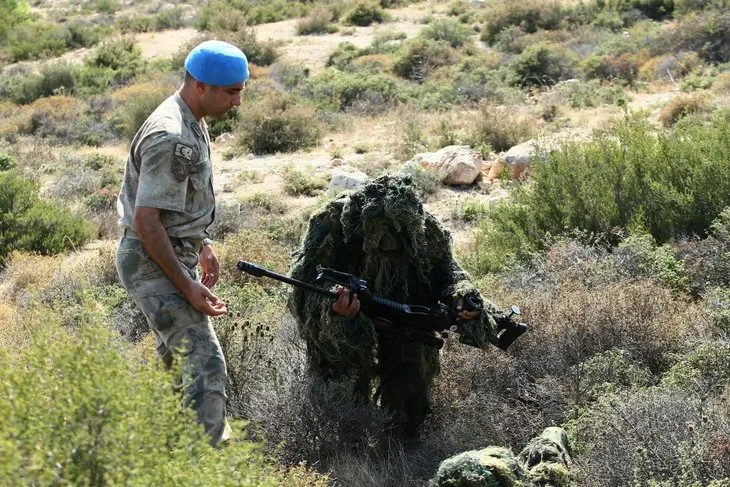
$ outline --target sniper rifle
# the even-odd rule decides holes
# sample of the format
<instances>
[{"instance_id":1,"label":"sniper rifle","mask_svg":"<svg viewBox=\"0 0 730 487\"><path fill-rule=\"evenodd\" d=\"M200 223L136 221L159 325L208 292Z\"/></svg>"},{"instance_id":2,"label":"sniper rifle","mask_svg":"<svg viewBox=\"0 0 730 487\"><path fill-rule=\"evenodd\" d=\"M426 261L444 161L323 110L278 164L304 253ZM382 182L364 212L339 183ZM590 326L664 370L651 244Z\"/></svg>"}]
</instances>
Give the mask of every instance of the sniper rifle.
<instances>
[{"instance_id":1,"label":"sniper rifle","mask_svg":"<svg viewBox=\"0 0 730 487\"><path fill-rule=\"evenodd\" d=\"M444 345L444 338L448 338L448 331L459 332L461 321L458 317L458 310L439 301L437 308L430 308L426 306L404 304L372 294L366 281L353 275L328 268L318 267L318 275L316 280L340 285L349 289L352 294L357 294L361 304L360 310L370 318L378 331L389 333L439 349ZM270 271L257 264L239 260L236 268L256 277L267 277L335 299L339 296L337 292ZM498 324L498 347L504 350L518 337L527 330L527 326L510 319L515 314L520 314L519 307L513 306L510 315L494 316ZM466 296L463 307L466 311L483 310L481 302L473 296Z\"/></svg>"}]
</instances>

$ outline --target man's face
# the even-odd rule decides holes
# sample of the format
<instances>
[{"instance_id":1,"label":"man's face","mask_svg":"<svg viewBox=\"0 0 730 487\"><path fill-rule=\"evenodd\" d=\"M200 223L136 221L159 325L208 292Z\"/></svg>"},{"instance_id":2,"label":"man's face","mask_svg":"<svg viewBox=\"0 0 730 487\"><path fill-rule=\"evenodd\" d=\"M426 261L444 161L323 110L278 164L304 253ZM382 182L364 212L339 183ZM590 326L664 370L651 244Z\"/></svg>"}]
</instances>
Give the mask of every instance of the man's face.
<instances>
[{"instance_id":1,"label":"man's face","mask_svg":"<svg viewBox=\"0 0 730 487\"><path fill-rule=\"evenodd\" d=\"M386 217L379 217L368 220L365 225L365 233L366 241L370 241L368 247L372 248L377 248L378 252L385 253L394 253L403 249L403 244L402 237L397 230L392 220Z\"/></svg>"},{"instance_id":2,"label":"man's face","mask_svg":"<svg viewBox=\"0 0 730 487\"><path fill-rule=\"evenodd\" d=\"M240 106L242 94L245 88L244 82L239 84L223 87L218 87L209 85L205 85L203 93L201 95L201 104L206 116L210 116L216 118L223 118L229 110L235 106Z\"/></svg>"}]
</instances>

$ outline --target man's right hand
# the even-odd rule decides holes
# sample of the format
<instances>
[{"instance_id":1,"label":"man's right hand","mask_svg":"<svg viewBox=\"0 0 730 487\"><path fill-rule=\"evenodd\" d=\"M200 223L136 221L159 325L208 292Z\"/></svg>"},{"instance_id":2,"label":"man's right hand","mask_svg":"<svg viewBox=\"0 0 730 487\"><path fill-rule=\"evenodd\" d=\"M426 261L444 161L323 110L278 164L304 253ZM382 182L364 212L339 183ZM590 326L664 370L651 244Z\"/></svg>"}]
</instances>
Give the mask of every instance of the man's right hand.
<instances>
[{"instance_id":1,"label":"man's right hand","mask_svg":"<svg viewBox=\"0 0 730 487\"><path fill-rule=\"evenodd\" d=\"M219 316L227 313L227 305L216 296L204 285L197 281L191 281L190 285L184 296L194 309L209 316Z\"/></svg>"},{"instance_id":2,"label":"man's right hand","mask_svg":"<svg viewBox=\"0 0 730 487\"><path fill-rule=\"evenodd\" d=\"M341 286L337 286L336 291L339 296L333 304L332 309L335 314L348 318L354 317L360 311L360 302L356 294L350 295L350 289Z\"/></svg>"}]
</instances>

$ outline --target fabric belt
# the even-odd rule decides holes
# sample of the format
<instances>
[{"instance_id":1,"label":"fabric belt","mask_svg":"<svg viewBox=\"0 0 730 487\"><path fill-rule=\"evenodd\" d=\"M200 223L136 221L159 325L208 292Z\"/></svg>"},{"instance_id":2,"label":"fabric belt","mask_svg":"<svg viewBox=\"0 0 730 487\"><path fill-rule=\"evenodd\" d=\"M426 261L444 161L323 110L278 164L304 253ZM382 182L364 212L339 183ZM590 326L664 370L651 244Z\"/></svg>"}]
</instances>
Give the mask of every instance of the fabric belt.
<instances>
[{"instance_id":1,"label":"fabric belt","mask_svg":"<svg viewBox=\"0 0 730 487\"><path fill-rule=\"evenodd\" d=\"M202 239L194 238L190 238L170 237L170 240L173 244L173 246L177 245L183 248L187 247L194 250L196 252L200 250L202 243ZM138 240L141 240L137 233L135 231L125 227L122 236ZM187 241L187 245L185 244Z\"/></svg>"}]
</instances>

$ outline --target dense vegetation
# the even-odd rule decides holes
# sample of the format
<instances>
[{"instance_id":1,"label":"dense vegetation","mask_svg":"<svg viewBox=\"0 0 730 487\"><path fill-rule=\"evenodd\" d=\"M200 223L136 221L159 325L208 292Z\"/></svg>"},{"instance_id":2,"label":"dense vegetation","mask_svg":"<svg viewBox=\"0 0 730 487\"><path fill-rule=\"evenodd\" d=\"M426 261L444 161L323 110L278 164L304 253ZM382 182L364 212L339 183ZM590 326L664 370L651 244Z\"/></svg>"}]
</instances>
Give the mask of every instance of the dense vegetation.
<instances>
[{"instance_id":1,"label":"dense vegetation","mask_svg":"<svg viewBox=\"0 0 730 487\"><path fill-rule=\"evenodd\" d=\"M425 485L442 459L454 453L493 444L519 449L547 425L564 425L573 443L575 485L691 487L730 485L730 74L729 11L724 0L667 0L480 2L294 1L126 2L91 0L68 5L0 0L0 418L0 477L10 485L117 484L248 485ZM507 352L467 348L448 340L428 422L418 445L403 445L388 437L385 414L354 404L305 374L305 348L285 307L286 292L276 284L240 275L233 264L242 257L285 273L309 216L324 201L330 167L315 166L321 154L374 176L385 170L409 172L430 206L459 237L458 256L488 296L501 305L520 304L531 330ZM114 257L117 219L114 208L123 170L120 155L143 120L178 85L187 44L171 57L147 58L132 34L185 27L198 28L201 38L220 38L241 46L253 64L243 106L210 125L211 135L231 134L221 158L240 162L225 184L212 230L224 274L216 290L232 312L214 323L230 367L229 410L236 423L237 440L222 450L211 449L170 386L171 376L159 369L147 324L115 280ZM536 137L578 127L602 113L611 113L585 138L538 147L527 179L509 180L457 192L443 187L435 172L407 161L416 153L455 144L467 144L488 158ZM286 58L286 45L257 37L256 25L294 18L296 35L343 36L319 69ZM407 7L423 11L416 34L392 28ZM632 98L664 91L674 95L657 106L631 111ZM349 130L362 140L346 150L332 142L333 134ZM385 125L396 142L364 141L374 125ZM342 438L341 421L359 418L352 437ZM286 167L268 170L256 162L276 160L285 152ZM370 44L347 42L366 30L374 31ZM57 58L78 48L90 49L81 57Z\"/></svg>"}]
</instances>

